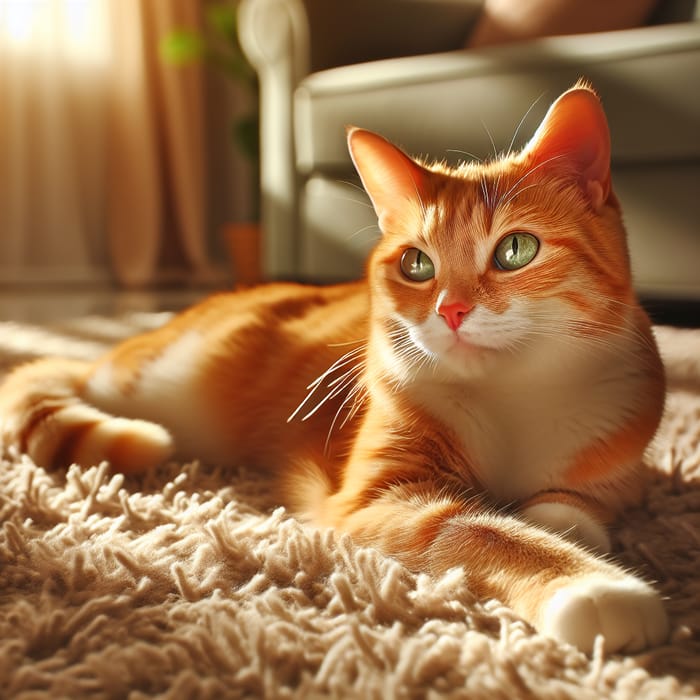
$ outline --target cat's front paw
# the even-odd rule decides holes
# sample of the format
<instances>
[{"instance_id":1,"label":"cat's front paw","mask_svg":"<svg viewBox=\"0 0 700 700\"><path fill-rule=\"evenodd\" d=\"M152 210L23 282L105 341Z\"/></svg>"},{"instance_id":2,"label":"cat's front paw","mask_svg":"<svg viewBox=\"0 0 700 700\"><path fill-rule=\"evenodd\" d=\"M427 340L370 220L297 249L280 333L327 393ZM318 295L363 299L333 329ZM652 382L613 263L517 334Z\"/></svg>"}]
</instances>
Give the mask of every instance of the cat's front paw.
<instances>
[{"instance_id":1,"label":"cat's front paw","mask_svg":"<svg viewBox=\"0 0 700 700\"><path fill-rule=\"evenodd\" d=\"M569 643L588 653L592 651L596 635L603 635L607 652L621 651L633 652L662 643L668 637L669 629L668 620L660 597L649 585L631 576L614 580L598 573L576 580L557 590L544 607L540 628L544 634Z\"/></svg>"}]
</instances>

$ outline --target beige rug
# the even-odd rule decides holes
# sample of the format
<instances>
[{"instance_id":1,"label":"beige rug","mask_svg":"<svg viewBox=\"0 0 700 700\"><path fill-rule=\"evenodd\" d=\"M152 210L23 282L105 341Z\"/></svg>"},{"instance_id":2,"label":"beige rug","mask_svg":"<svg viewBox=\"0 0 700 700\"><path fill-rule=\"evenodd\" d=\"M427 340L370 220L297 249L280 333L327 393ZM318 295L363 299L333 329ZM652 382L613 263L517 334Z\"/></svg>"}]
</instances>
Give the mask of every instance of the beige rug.
<instances>
[{"instance_id":1,"label":"beige rug","mask_svg":"<svg viewBox=\"0 0 700 700\"><path fill-rule=\"evenodd\" d=\"M437 581L412 573L374 551L355 547L349 539L303 527L266 500L266 484L250 472L226 473L210 465L172 465L141 480L111 475L105 466L53 474L13 454L0 463L0 698L328 698L573 698L629 698L634 700L700 697L700 332L662 329L658 332L671 382L667 416L648 461L658 473L644 510L628 513L615 536L618 559L657 581L667 599L673 630L669 644L636 657L607 656L599 643L593 659L539 636L497 601L474 602L458 570ZM47 329L0 323L0 368L44 352L90 357L117 338L163 321L163 316L143 314L115 320L92 318Z\"/></svg>"}]
</instances>

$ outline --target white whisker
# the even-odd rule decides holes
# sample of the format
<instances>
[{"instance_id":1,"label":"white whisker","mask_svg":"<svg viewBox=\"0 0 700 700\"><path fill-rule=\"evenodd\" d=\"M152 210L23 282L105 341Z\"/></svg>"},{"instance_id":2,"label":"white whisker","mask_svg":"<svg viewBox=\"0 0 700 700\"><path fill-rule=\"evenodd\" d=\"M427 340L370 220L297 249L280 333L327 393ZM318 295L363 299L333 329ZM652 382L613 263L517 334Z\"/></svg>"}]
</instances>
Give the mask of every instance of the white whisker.
<instances>
[{"instance_id":1,"label":"white whisker","mask_svg":"<svg viewBox=\"0 0 700 700\"><path fill-rule=\"evenodd\" d=\"M509 145L507 152L508 154L512 153L513 146L521 128L532 110L538 103L541 100L545 93L543 92L534 100L521 119L518 124Z\"/></svg>"},{"instance_id":2,"label":"white whisker","mask_svg":"<svg viewBox=\"0 0 700 700\"><path fill-rule=\"evenodd\" d=\"M328 383L328 387L331 388L344 381L349 375L356 373L358 369L362 369L366 366L366 362L362 361L360 363Z\"/></svg>"},{"instance_id":3,"label":"white whisker","mask_svg":"<svg viewBox=\"0 0 700 700\"><path fill-rule=\"evenodd\" d=\"M357 230L353 233L349 235L347 239L350 240L359 236L363 234L368 231L373 230L376 234L380 234L380 229L376 223L372 223L365 226Z\"/></svg>"},{"instance_id":4,"label":"white whisker","mask_svg":"<svg viewBox=\"0 0 700 700\"><path fill-rule=\"evenodd\" d=\"M302 422L306 421L314 415L329 401L335 398L341 394L355 381L355 375L354 375L346 379L346 381L328 393L317 403L315 407L302 417Z\"/></svg>"},{"instance_id":5,"label":"white whisker","mask_svg":"<svg viewBox=\"0 0 700 700\"><path fill-rule=\"evenodd\" d=\"M348 186L356 190L364 195L363 201L367 203L367 194L363 186L354 181L344 180L337 180L336 182L340 184Z\"/></svg>"},{"instance_id":6,"label":"white whisker","mask_svg":"<svg viewBox=\"0 0 700 700\"><path fill-rule=\"evenodd\" d=\"M327 453L330 440L340 415L347 406L350 401L354 401L342 422L339 429L343 429L351 418L352 419L359 409L366 396L365 388L361 384L357 383L349 392L338 408L334 416L328 431L324 445L324 453Z\"/></svg>"},{"instance_id":7,"label":"white whisker","mask_svg":"<svg viewBox=\"0 0 700 700\"><path fill-rule=\"evenodd\" d=\"M480 182L483 196L484 200L486 204L487 208L492 209L492 204L490 196L485 178L482 178Z\"/></svg>"},{"instance_id":8,"label":"white whisker","mask_svg":"<svg viewBox=\"0 0 700 700\"><path fill-rule=\"evenodd\" d=\"M498 203L500 206L500 202L505 198L509 197L512 192L517 188L519 184L537 170L558 159L565 157L565 154L558 154L547 159L530 168L524 175L519 178L509 190L502 195Z\"/></svg>"},{"instance_id":9,"label":"white whisker","mask_svg":"<svg viewBox=\"0 0 700 700\"><path fill-rule=\"evenodd\" d=\"M346 353L337 360L324 372L306 387L308 392L306 396L287 419L288 423L295 419L300 412L305 408L325 380L335 372L353 362L358 360L366 350L366 344L364 344ZM302 420L306 420L311 415L317 411L319 407L329 399L327 394L316 407L311 414L307 414ZM360 360L360 364L364 365L364 360Z\"/></svg>"},{"instance_id":10,"label":"white whisker","mask_svg":"<svg viewBox=\"0 0 700 700\"><path fill-rule=\"evenodd\" d=\"M498 151L496 147L495 142L492 135L485 122L481 119L481 124L487 135L490 141L492 147L494 158L498 160Z\"/></svg>"},{"instance_id":11,"label":"white whisker","mask_svg":"<svg viewBox=\"0 0 700 700\"><path fill-rule=\"evenodd\" d=\"M467 157L476 162L480 163L484 160L476 155L472 153L465 151L457 149L447 149L446 153L454 153L459 155L463 155Z\"/></svg>"},{"instance_id":12,"label":"white whisker","mask_svg":"<svg viewBox=\"0 0 700 700\"><path fill-rule=\"evenodd\" d=\"M324 379L337 370L346 365L353 360L356 355L364 351L365 347L357 348L349 352L344 355L331 365L332 366L305 388L309 390L319 385Z\"/></svg>"},{"instance_id":13,"label":"white whisker","mask_svg":"<svg viewBox=\"0 0 700 700\"><path fill-rule=\"evenodd\" d=\"M529 189L541 186L541 183L534 183L523 187L517 190L504 201L499 202L499 206L504 207L510 203L511 201L524 192Z\"/></svg>"}]
</instances>

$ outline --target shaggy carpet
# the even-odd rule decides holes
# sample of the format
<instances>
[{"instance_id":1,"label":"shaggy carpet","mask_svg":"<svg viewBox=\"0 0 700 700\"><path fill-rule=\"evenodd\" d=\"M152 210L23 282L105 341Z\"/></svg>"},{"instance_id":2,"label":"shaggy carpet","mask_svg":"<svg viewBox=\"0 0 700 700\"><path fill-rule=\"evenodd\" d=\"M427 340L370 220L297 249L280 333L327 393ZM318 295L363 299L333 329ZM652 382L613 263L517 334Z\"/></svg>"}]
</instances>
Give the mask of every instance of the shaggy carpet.
<instances>
[{"instance_id":1,"label":"shaggy carpet","mask_svg":"<svg viewBox=\"0 0 700 700\"><path fill-rule=\"evenodd\" d=\"M538 635L498 601L474 601L458 569L437 580L413 573L375 551L357 547L347 538L301 525L268 500L264 480L242 467L235 473L199 463L173 464L139 479L111 474L105 465L51 473L18 454L7 453L0 464L0 694L4 698L378 698L569 698L580 700L599 698L663 699L700 697L700 331L658 328L670 386L665 419L647 460L655 475L645 508L627 513L613 533L617 559L659 583L672 621L672 637L666 645L635 656L608 655L600 638L592 658ZM21 360L50 353L79 357L92 357L116 339L163 322L162 314L140 314L116 319L90 318L46 328L0 322L0 371Z\"/></svg>"}]
</instances>

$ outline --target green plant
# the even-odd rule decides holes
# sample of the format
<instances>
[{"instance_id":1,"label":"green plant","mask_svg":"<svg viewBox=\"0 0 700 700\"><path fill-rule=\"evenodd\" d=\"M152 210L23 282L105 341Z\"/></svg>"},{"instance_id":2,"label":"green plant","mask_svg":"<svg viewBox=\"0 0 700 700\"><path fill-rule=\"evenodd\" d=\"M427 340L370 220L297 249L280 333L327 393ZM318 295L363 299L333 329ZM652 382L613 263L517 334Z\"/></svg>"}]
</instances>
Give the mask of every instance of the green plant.
<instances>
[{"instance_id":1,"label":"green plant","mask_svg":"<svg viewBox=\"0 0 700 700\"><path fill-rule=\"evenodd\" d=\"M259 117L257 107L258 86L255 72L245 57L238 38L237 0L213 0L206 3L205 10L203 31L184 28L172 31L162 39L160 47L161 56L167 62L174 65L185 65L193 62L202 61L209 64L246 89L252 97L253 107L250 112L235 120L232 131L234 140L241 152L253 165L257 171L259 156Z\"/></svg>"}]
</instances>

